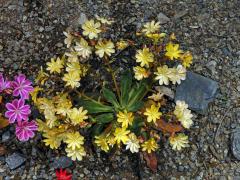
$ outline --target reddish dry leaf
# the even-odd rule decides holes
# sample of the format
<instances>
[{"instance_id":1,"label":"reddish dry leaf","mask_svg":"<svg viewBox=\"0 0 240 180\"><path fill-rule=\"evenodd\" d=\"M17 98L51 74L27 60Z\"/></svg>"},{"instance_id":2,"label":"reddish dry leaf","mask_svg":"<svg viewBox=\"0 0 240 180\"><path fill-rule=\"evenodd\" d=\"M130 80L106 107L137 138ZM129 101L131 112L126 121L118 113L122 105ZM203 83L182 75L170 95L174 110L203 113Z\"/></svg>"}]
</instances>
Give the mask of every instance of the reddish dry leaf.
<instances>
[{"instance_id":1,"label":"reddish dry leaf","mask_svg":"<svg viewBox=\"0 0 240 180\"><path fill-rule=\"evenodd\" d=\"M0 146L0 156L2 156L6 154L6 150L5 146L1 145Z\"/></svg>"},{"instance_id":2,"label":"reddish dry leaf","mask_svg":"<svg viewBox=\"0 0 240 180\"><path fill-rule=\"evenodd\" d=\"M1 129L8 126L9 124L8 120L2 117L0 113L0 129Z\"/></svg>"},{"instance_id":3,"label":"reddish dry leaf","mask_svg":"<svg viewBox=\"0 0 240 180\"><path fill-rule=\"evenodd\" d=\"M156 153L153 152L149 153L144 152L143 155L143 156L147 163L147 166L154 172L158 171L157 170L158 163L157 160Z\"/></svg>"},{"instance_id":4,"label":"reddish dry leaf","mask_svg":"<svg viewBox=\"0 0 240 180\"><path fill-rule=\"evenodd\" d=\"M165 122L163 119L159 119L156 124L157 128L161 129L163 132L172 134L178 132L182 131L183 129L183 127L181 125L172 123Z\"/></svg>"}]
</instances>

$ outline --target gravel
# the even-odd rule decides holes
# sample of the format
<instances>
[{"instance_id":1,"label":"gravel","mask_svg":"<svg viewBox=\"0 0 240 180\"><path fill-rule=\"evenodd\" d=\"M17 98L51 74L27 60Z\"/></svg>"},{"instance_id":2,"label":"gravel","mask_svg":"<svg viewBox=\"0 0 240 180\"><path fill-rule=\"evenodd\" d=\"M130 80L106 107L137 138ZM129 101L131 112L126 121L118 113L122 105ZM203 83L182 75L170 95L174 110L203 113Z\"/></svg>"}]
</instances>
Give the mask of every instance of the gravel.
<instances>
[{"instance_id":1,"label":"gravel","mask_svg":"<svg viewBox=\"0 0 240 180\"><path fill-rule=\"evenodd\" d=\"M89 1L85 0L53 1L42 0L34 1L13 1L3 0L0 9L0 71L12 75L18 72L23 72L35 78L40 66L44 66L47 61L56 54L61 54L64 49L62 32L68 27L77 28L82 19L92 17L96 14L114 18L116 22L111 33L116 37L129 37L129 33L142 26L144 22L151 20L166 19L161 25L161 30L167 33L174 32L183 49L188 49L193 52L194 62L190 70L218 82L219 88L219 93L214 101L208 106L208 112L204 115L194 114L194 126L188 131L190 147L180 152L173 152L167 142L162 143L158 154L158 173L152 173L141 158L137 158L131 154L123 152L119 155L109 155L98 153L89 153L88 157L68 168L69 172L73 173L75 179L167 179L217 179L225 177L229 179L240 179L240 164L231 147L239 144L231 138L232 133L239 132L240 125L240 95L239 91L240 67L240 46L239 42L240 16L240 2L236 0L220 1L210 1L204 0L194 1L184 0L180 1L174 0L161 1L157 0L132 0L127 3L123 1ZM33 179L55 179L55 169L50 166L51 160L65 153L60 151L51 151L40 142L41 138L37 138L25 144L11 138L3 143L7 148L8 153L0 158L0 179ZM13 154L23 155L25 163L13 170L9 169L8 158ZM0 138L5 131L0 130ZM36 146L37 152L31 149Z\"/></svg>"}]
</instances>

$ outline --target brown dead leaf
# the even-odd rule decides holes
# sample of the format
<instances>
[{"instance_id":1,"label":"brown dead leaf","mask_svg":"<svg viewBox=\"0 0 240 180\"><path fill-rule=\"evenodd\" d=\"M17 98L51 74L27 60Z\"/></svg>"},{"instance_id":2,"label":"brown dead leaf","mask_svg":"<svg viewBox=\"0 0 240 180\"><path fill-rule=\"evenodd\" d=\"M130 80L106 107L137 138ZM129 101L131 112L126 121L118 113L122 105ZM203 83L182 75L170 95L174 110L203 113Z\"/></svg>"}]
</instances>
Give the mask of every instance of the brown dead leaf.
<instances>
[{"instance_id":1,"label":"brown dead leaf","mask_svg":"<svg viewBox=\"0 0 240 180\"><path fill-rule=\"evenodd\" d=\"M153 153L148 153L144 152L143 155L143 156L146 161L148 167L154 172L158 171L157 170L158 163L157 160L156 153L152 152Z\"/></svg>"},{"instance_id":2,"label":"brown dead leaf","mask_svg":"<svg viewBox=\"0 0 240 180\"><path fill-rule=\"evenodd\" d=\"M1 145L0 146L0 156L1 156L5 155L7 151L6 150L5 146Z\"/></svg>"},{"instance_id":3,"label":"brown dead leaf","mask_svg":"<svg viewBox=\"0 0 240 180\"><path fill-rule=\"evenodd\" d=\"M9 124L8 120L3 117L2 116L0 113L0 129L7 127Z\"/></svg>"},{"instance_id":4,"label":"brown dead leaf","mask_svg":"<svg viewBox=\"0 0 240 180\"><path fill-rule=\"evenodd\" d=\"M0 96L0 105L2 102L2 96Z\"/></svg>"},{"instance_id":5,"label":"brown dead leaf","mask_svg":"<svg viewBox=\"0 0 240 180\"><path fill-rule=\"evenodd\" d=\"M165 133L169 133L171 134L182 131L183 129L183 127L181 125L173 123L167 122L166 122L162 119L158 119L160 120L157 120L156 124L156 128L161 130Z\"/></svg>"}]
</instances>

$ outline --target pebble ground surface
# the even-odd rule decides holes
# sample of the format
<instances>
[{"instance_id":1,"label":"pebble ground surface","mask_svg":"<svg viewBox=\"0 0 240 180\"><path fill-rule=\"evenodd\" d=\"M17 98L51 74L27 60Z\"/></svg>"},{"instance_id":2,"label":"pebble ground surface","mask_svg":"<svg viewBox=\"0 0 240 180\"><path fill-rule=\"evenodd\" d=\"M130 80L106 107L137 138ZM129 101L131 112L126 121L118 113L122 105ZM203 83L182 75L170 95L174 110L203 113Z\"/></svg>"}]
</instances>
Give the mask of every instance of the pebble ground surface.
<instances>
[{"instance_id":1,"label":"pebble ground surface","mask_svg":"<svg viewBox=\"0 0 240 180\"><path fill-rule=\"evenodd\" d=\"M155 19L164 22L161 26L163 32L174 32L183 46L191 50L194 56L193 71L217 81L220 87L218 96L210 106L207 115L194 115L194 125L189 132L190 146L181 152L173 152L167 142L160 145L158 156L158 171L154 174L147 168L144 161L136 155L132 155L127 153L117 154L112 158L98 152L89 156L81 162L72 162L65 165L73 175L73 179L183 179L194 179L198 180L205 179L240 179L240 164L231 151L231 134L240 128L240 6L240 1L236 0L140 0L127 0L123 1L115 0L42 0L0 0L0 71L10 75L22 72L34 79L40 66L56 54L62 53L65 48L63 41L63 31L68 27L76 28L85 17L92 17L96 15L114 18L116 22L113 33L117 37L123 37L131 31L140 27L144 22ZM14 136L14 131L11 127L0 131L0 142L7 147L7 154L0 157L0 179L55 179L55 173L53 162L58 160L58 156L63 156L62 151L51 151L38 142L39 136L27 143L18 143ZM8 163L13 154L19 156L23 164L12 171L9 167Z\"/></svg>"}]
</instances>

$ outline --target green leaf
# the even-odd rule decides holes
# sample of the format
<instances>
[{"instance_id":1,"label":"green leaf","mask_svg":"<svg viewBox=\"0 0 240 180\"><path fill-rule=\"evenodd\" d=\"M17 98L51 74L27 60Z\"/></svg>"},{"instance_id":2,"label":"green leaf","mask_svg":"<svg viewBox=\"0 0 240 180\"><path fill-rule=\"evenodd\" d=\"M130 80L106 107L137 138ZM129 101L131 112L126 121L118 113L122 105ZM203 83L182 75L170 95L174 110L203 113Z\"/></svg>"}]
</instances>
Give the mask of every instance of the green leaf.
<instances>
[{"instance_id":1,"label":"green leaf","mask_svg":"<svg viewBox=\"0 0 240 180\"><path fill-rule=\"evenodd\" d=\"M141 131L141 128L144 124L144 120L142 118L138 117L136 118L135 118L131 127L130 128L131 132L134 132L137 136L140 135Z\"/></svg>"},{"instance_id":2,"label":"green leaf","mask_svg":"<svg viewBox=\"0 0 240 180\"><path fill-rule=\"evenodd\" d=\"M102 129L103 131L104 125L102 124L95 124L92 129L92 133L91 131L92 137L99 135L100 133L101 135Z\"/></svg>"},{"instance_id":3,"label":"green leaf","mask_svg":"<svg viewBox=\"0 0 240 180\"><path fill-rule=\"evenodd\" d=\"M99 123L103 124L108 123L112 121L113 121L114 117L112 113L105 113L100 115L99 115L95 117L97 123Z\"/></svg>"},{"instance_id":4,"label":"green leaf","mask_svg":"<svg viewBox=\"0 0 240 180\"><path fill-rule=\"evenodd\" d=\"M92 114L106 112L114 112L114 109L112 107L105 105L101 104L103 103L93 101L89 101L83 100L85 101L81 101L80 104L81 105L85 108L84 109L88 110L88 113Z\"/></svg>"},{"instance_id":5,"label":"green leaf","mask_svg":"<svg viewBox=\"0 0 240 180\"><path fill-rule=\"evenodd\" d=\"M116 97L114 93L110 90L106 88L103 88L103 95L108 102L112 103L115 108L118 109L120 106Z\"/></svg>"},{"instance_id":6,"label":"green leaf","mask_svg":"<svg viewBox=\"0 0 240 180\"><path fill-rule=\"evenodd\" d=\"M132 76L129 70L128 70L126 71L125 71L121 77L120 85L121 97L120 101L122 106L125 107L127 105L129 97L129 92L131 88L132 84Z\"/></svg>"},{"instance_id":7,"label":"green leaf","mask_svg":"<svg viewBox=\"0 0 240 180\"><path fill-rule=\"evenodd\" d=\"M139 103L139 101L141 101L144 97L144 96L148 89L147 81L143 80L139 83L140 84L135 85L131 90L129 94L129 102L127 106L127 108L134 106L134 104Z\"/></svg>"},{"instance_id":8,"label":"green leaf","mask_svg":"<svg viewBox=\"0 0 240 180\"><path fill-rule=\"evenodd\" d=\"M137 102L131 105L127 108L128 112L135 112L142 108L144 105L145 104L141 101Z\"/></svg>"}]
</instances>

